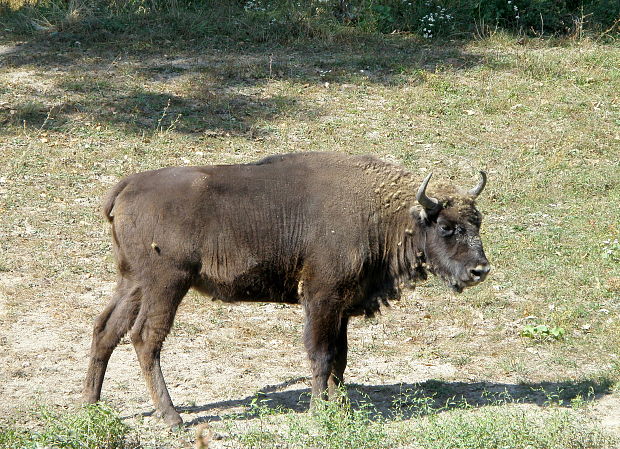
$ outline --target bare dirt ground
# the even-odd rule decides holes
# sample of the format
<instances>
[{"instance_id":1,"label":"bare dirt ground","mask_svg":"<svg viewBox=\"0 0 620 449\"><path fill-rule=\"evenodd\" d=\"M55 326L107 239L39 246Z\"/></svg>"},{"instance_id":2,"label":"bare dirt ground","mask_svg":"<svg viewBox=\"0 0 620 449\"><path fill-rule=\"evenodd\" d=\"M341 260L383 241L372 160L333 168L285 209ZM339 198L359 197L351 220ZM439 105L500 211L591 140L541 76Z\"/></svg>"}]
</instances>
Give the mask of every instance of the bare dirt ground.
<instances>
[{"instance_id":1,"label":"bare dirt ground","mask_svg":"<svg viewBox=\"0 0 620 449\"><path fill-rule=\"evenodd\" d=\"M309 390L309 369L301 339L303 317L301 307L272 304L218 304L195 294L189 294L179 311L173 332L166 342L163 357L164 372L174 400L186 422L195 423L217 419L222 413L242 412L257 392L263 392L274 404L301 411L306 410ZM1 272L2 323L0 363L3 373L1 413L5 416L28 410L38 403L65 407L78 401L87 361L92 319L104 306L114 284L89 280L75 292L68 292L65 300L71 304L70 308L60 310L56 303L35 298L20 314L9 314L9 296L13 290L27 288L28 279ZM412 295L403 303L414 301L414 311L407 310L405 305L397 304L382 317L371 321L356 320L351 329L352 347L347 379L379 405L387 408L398 392L431 379L453 380L466 378L466 373L432 354L421 355L424 346L397 332L415 321L419 327L424 324L424 312ZM103 399L116 407L131 421L151 413L152 409L133 349L125 338L113 354L104 384Z\"/></svg>"}]
</instances>

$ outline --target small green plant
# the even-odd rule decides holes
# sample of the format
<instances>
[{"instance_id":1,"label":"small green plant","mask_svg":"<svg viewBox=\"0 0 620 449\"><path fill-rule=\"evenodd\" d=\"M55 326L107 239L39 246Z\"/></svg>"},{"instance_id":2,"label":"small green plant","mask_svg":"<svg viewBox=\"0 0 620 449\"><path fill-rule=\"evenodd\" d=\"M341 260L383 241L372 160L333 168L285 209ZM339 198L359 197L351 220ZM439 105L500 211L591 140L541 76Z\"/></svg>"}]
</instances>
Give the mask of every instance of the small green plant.
<instances>
[{"instance_id":1,"label":"small green plant","mask_svg":"<svg viewBox=\"0 0 620 449\"><path fill-rule=\"evenodd\" d=\"M603 242L603 258L620 264L620 243L618 239L610 240L612 239L608 239Z\"/></svg>"},{"instance_id":2,"label":"small green plant","mask_svg":"<svg viewBox=\"0 0 620 449\"><path fill-rule=\"evenodd\" d=\"M13 428L8 428L0 427L0 448L10 449L35 448L35 443L29 439L30 436L27 432Z\"/></svg>"},{"instance_id":3,"label":"small green plant","mask_svg":"<svg viewBox=\"0 0 620 449\"><path fill-rule=\"evenodd\" d=\"M403 419L404 416L423 416L438 412L438 409L435 404L434 394L431 396L426 395L424 391L408 389L395 396L392 402L392 407L396 419Z\"/></svg>"},{"instance_id":4,"label":"small green plant","mask_svg":"<svg viewBox=\"0 0 620 449\"><path fill-rule=\"evenodd\" d=\"M0 3L0 11L8 18L1 23L6 31L27 34L46 32L81 32L84 37L80 40L104 38L108 32L124 32L149 33L154 36L166 32L167 37L204 38L205 34L243 38L263 42L267 41L284 42L306 37L331 39L348 34L347 29L354 28L373 33L413 32L428 39L451 33L476 33L485 28L538 35L563 35L582 36L584 30L610 35L617 34L620 6L616 0L579 1L529 0L316 0L305 2L293 2L289 0L203 0L196 2L185 0L130 0L123 2L95 2L87 0L58 1L54 0L6 0ZM153 19L166 20L166 28L148 26Z\"/></svg>"},{"instance_id":5,"label":"small green plant","mask_svg":"<svg viewBox=\"0 0 620 449\"><path fill-rule=\"evenodd\" d=\"M272 414L272 409L257 414L258 420L240 422L231 417L227 427L233 438L241 447L261 449L276 448L299 449L314 448L340 449L351 448L376 449L390 447L421 447L428 449L461 448L490 449L502 448L521 449L575 449L580 448L599 449L615 447L618 441L576 410L562 407L561 390L551 394L541 389L547 400L544 408L529 409L520 404L506 391L498 393L484 392L482 396L488 403L484 408L473 407L465 401L450 400L447 405L439 408L434 406L435 398L425 397L420 390L402 392L393 403L399 411L413 405L414 411L425 410L412 419L403 414L387 419L367 401L351 406L343 406L341 402L316 401L314 408L307 413L288 412L278 416ZM571 405L576 408L584 406L584 398L580 396L571 401ZM251 407L266 408L259 398Z\"/></svg>"},{"instance_id":6,"label":"small green plant","mask_svg":"<svg viewBox=\"0 0 620 449\"><path fill-rule=\"evenodd\" d=\"M440 5L433 5L431 1L426 1L424 4L432 10L429 12L420 19L423 27L422 32L423 37L429 39L437 36L437 34L451 22L453 18L453 16L447 12L446 8Z\"/></svg>"},{"instance_id":7,"label":"small green plant","mask_svg":"<svg viewBox=\"0 0 620 449\"><path fill-rule=\"evenodd\" d=\"M534 339L534 340L541 341L552 339L555 340L560 340L564 338L565 334L565 330L561 327L554 326L550 327L546 325L535 325L529 324L525 325L521 332L521 336Z\"/></svg>"},{"instance_id":8,"label":"small green plant","mask_svg":"<svg viewBox=\"0 0 620 449\"><path fill-rule=\"evenodd\" d=\"M250 416L263 417L279 413L281 409L277 408L271 408L269 405L270 400L265 397L264 393L258 391L255 395L250 402L246 414Z\"/></svg>"}]
</instances>

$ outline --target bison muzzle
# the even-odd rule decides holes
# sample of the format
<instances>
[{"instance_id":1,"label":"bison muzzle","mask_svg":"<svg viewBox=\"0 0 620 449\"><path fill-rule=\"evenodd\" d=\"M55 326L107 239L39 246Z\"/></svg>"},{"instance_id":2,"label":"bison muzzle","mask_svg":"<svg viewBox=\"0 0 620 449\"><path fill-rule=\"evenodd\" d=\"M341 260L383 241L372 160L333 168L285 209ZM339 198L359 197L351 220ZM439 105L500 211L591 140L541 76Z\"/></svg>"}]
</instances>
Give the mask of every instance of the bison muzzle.
<instances>
[{"instance_id":1,"label":"bison muzzle","mask_svg":"<svg viewBox=\"0 0 620 449\"><path fill-rule=\"evenodd\" d=\"M183 423L173 407L160 367L160 352L181 300L191 287L221 301L266 301L302 304L305 316L304 342L312 366L312 397L330 396L342 384L347 358L347 326L352 315L373 315L384 304L399 297L401 287L426 279L428 271L442 278L457 293L484 280L490 269L479 234L482 217L474 203L484 188L487 176L482 172L478 186L465 192L443 183L428 188L430 174L421 182L401 167L367 156L352 156L335 153L302 153L272 156L251 164L192 167L174 167L134 174L120 181L111 191L104 203L104 215L112 224L113 249L118 269L118 282L110 304L96 319L83 398L89 402L98 402L108 360L122 337L129 333L155 407L170 426Z\"/></svg>"}]
</instances>

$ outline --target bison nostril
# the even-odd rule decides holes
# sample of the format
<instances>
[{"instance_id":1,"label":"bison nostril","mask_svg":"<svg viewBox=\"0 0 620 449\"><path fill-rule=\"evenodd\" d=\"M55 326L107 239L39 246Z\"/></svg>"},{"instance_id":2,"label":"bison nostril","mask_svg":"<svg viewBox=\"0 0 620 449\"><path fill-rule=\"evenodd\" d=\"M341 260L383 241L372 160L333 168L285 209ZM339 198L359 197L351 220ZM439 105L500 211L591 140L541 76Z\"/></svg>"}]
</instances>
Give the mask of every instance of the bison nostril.
<instances>
[{"instance_id":1,"label":"bison nostril","mask_svg":"<svg viewBox=\"0 0 620 449\"><path fill-rule=\"evenodd\" d=\"M489 272L490 271L490 267L487 263L487 265L479 265L469 271L472 278L477 279L484 279Z\"/></svg>"}]
</instances>

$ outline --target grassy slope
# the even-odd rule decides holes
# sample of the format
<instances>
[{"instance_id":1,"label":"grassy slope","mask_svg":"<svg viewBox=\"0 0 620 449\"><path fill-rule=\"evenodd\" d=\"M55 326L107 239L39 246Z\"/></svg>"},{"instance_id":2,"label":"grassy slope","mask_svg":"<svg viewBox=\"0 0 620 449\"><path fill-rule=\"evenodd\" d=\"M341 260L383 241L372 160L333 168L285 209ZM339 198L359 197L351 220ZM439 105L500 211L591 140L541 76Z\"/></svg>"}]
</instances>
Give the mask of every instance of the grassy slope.
<instances>
[{"instance_id":1,"label":"grassy slope","mask_svg":"<svg viewBox=\"0 0 620 449\"><path fill-rule=\"evenodd\" d=\"M113 279L107 231L98 214L99 199L117 178L130 172L168 165L228 163L252 160L264 155L290 151L329 150L373 154L402 163L419 175L428 170L464 185L474 183L476 169L485 168L491 181L479 205L485 215L484 240L495 271L484 285L454 297L435 281L418 288L416 297L404 300L404 306L424 305L424 319L416 316L386 327L386 337L410 344L378 351L410 351L422 357L450 361L458 368L464 381L494 380L508 384L522 383L584 393L590 386L605 394L615 381L619 339L620 264L604 256L609 240L620 238L620 49L587 41L574 44L534 40L521 45L501 35L487 41L428 43L409 37L366 38L364 45L300 43L286 47L237 45L228 48L201 42L152 43L146 40L92 44L58 40L2 43L6 68L0 75L0 269L6 274L31 278L26 289L1 288L5 307L0 323L10 323L39 300L59 302L57 319L89 319L91 312L63 299L67 291L86 288L91 281ZM567 332L564 341L540 341L519 337L527 323L562 327Z\"/></svg>"}]
</instances>

